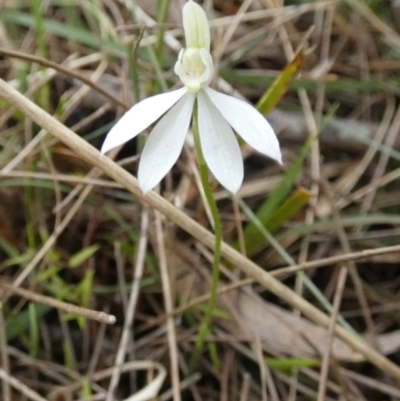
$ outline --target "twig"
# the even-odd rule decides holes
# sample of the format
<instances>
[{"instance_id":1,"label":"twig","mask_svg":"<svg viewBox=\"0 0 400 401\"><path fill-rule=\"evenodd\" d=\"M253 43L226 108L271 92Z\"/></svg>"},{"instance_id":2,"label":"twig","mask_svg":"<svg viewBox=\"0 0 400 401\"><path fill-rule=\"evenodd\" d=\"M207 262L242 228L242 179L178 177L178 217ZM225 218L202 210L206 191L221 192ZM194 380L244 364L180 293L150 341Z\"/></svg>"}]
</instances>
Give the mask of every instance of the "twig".
<instances>
[{"instance_id":1,"label":"twig","mask_svg":"<svg viewBox=\"0 0 400 401\"><path fill-rule=\"evenodd\" d=\"M103 347L105 339L105 335L107 326L103 323L100 327L96 336L96 340L94 342L94 347L91 353L91 356L86 375L87 377L92 376L95 371L101 355L102 355Z\"/></svg>"},{"instance_id":2,"label":"twig","mask_svg":"<svg viewBox=\"0 0 400 401\"><path fill-rule=\"evenodd\" d=\"M207 302L210 298L211 294L209 292L205 294L192 299L186 303L176 308L172 312L174 316L179 315L201 303ZM254 283L254 279L244 279L225 286L220 287L218 290L218 295L226 293ZM165 314L153 319L149 321L140 328L139 327L139 331L143 330L147 330L152 327L156 326L164 322L169 316Z\"/></svg>"},{"instance_id":3,"label":"twig","mask_svg":"<svg viewBox=\"0 0 400 401\"><path fill-rule=\"evenodd\" d=\"M296 273L298 271L305 271L310 270L321 267L338 264L338 263L362 259L367 259L373 256L400 252L400 245L395 245L393 246L383 247L375 249L369 249L351 253L329 257L313 261L303 263L298 265L281 268L275 270L271 272L271 275L275 277L282 277Z\"/></svg>"},{"instance_id":4,"label":"twig","mask_svg":"<svg viewBox=\"0 0 400 401\"><path fill-rule=\"evenodd\" d=\"M83 184L97 186L107 188L123 188L118 183L111 181L92 178L88 176L82 177L72 175L62 174L44 173L29 171L14 171L16 170L4 173L0 170L0 178L21 178L37 180L47 180L51 181L55 180L68 183L75 184Z\"/></svg>"},{"instance_id":5,"label":"twig","mask_svg":"<svg viewBox=\"0 0 400 401\"><path fill-rule=\"evenodd\" d=\"M180 382L180 390L182 391L189 387L194 385L195 384L201 379L201 375L198 373L194 373L194 374L184 379ZM173 395L172 391L169 388L165 393L161 394L159 398L160 401L166 401L170 399Z\"/></svg>"},{"instance_id":6,"label":"twig","mask_svg":"<svg viewBox=\"0 0 400 401\"><path fill-rule=\"evenodd\" d=\"M370 257L378 255L400 252L400 245L396 245L394 246L384 247L376 249L372 249L341 255L339 255L304 263L298 265L281 268L270 272L273 277L285 277L291 274L295 274L299 271L304 271L329 266L333 266L343 262L354 260L367 259ZM210 297L209 293L191 299L189 302L174 309L173 315L179 315L201 303L208 301ZM254 283L255 279L248 278L226 285L218 287L218 295L220 295L247 286ZM159 325L167 319L167 315L164 314L149 321L139 329L139 331Z\"/></svg>"},{"instance_id":7,"label":"twig","mask_svg":"<svg viewBox=\"0 0 400 401\"><path fill-rule=\"evenodd\" d=\"M325 347L325 352L323 358L321 369L318 391L318 401L324 401L326 398L326 394L328 375L332 349L332 345L334 337L334 326L336 321L340 306L342 298L348 271L347 267L342 266L340 270L335 293L333 305L333 309L331 315L331 323L328 329L328 336Z\"/></svg>"},{"instance_id":8,"label":"twig","mask_svg":"<svg viewBox=\"0 0 400 401\"><path fill-rule=\"evenodd\" d=\"M10 104L20 110L26 115L72 149L89 163L100 168L103 172L121 184L141 201L145 202L163 214L180 227L212 250L216 241L214 235L152 190L145 197L140 189L136 178L128 172L106 157L101 157L100 152L65 126L9 85L4 80L0 79L0 96L7 100ZM299 309L303 315L325 328L329 327L331 319L314 306L277 280L273 276L245 257L227 244L222 243L222 256L233 265L237 267L245 274L252 278L268 290L295 308ZM400 367L395 364L362 340L361 338L350 333L341 327L335 324L335 333L346 343L387 374L400 381Z\"/></svg>"},{"instance_id":9,"label":"twig","mask_svg":"<svg viewBox=\"0 0 400 401\"><path fill-rule=\"evenodd\" d=\"M63 311L69 313L81 316L93 320L112 325L116 322L116 317L106 313L88 309L72 304L57 300L51 297L42 295L19 287L14 287L11 283L0 282L0 289L1 297L8 297L13 293L33 302L43 304Z\"/></svg>"},{"instance_id":10,"label":"twig","mask_svg":"<svg viewBox=\"0 0 400 401\"><path fill-rule=\"evenodd\" d=\"M156 239L158 250L159 265L162 284L165 309L168 315L167 324L167 331L169 350L171 368L170 372L172 384L173 396L174 401L181 401L178 355L177 343L174 320L172 316L173 308L173 304L171 286L168 270L164 239L161 220L162 216L158 211L155 211L155 217Z\"/></svg>"},{"instance_id":11,"label":"twig","mask_svg":"<svg viewBox=\"0 0 400 401\"><path fill-rule=\"evenodd\" d=\"M366 196L363 201L361 207L361 214L367 214L371 207L372 207L373 201L377 192L380 181L385 172L388 163L390 159L390 154L382 153L379 158L379 160L374 172L371 182L368 186L372 189ZM393 148L396 140L398 136L400 125L400 108L398 108L394 118L391 126L388 131L384 144L386 146L389 148ZM360 225L355 232L361 233L361 226Z\"/></svg>"},{"instance_id":12,"label":"twig","mask_svg":"<svg viewBox=\"0 0 400 401\"><path fill-rule=\"evenodd\" d=\"M18 58L23 60L35 62L43 66L51 68L55 70L64 75L77 79L81 81L85 84L98 92L113 102L118 104L126 110L130 107L119 98L110 92L104 89L100 86L86 77L85 75L81 73L53 62L41 57L13 50L8 49L0 48L0 54L10 57Z\"/></svg>"},{"instance_id":13,"label":"twig","mask_svg":"<svg viewBox=\"0 0 400 401\"><path fill-rule=\"evenodd\" d=\"M385 246L381 248L373 249L366 249L362 251L355 252L349 253L343 255L331 256L327 258L315 260L316 261L302 263L298 265L294 266L283 267L275 270L271 272L271 275L275 277L281 277L292 274L302 270L303 271L315 269L319 267L334 265L343 262L347 262L351 260L366 259L372 256L381 255L392 253L400 252L400 245L393 245L391 246Z\"/></svg>"},{"instance_id":14,"label":"twig","mask_svg":"<svg viewBox=\"0 0 400 401\"><path fill-rule=\"evenodd\" d=\"M149 218L147 209L144 209L142 214L141 229L141 233L136 261L134 277L134 283L132 287L127 307L125 311L126 317L124 323L123 331L115 359L113 371L108 389L106 401L110 401L114 399L114 393L119 381L124 360L131 336L131 332L135 314L140 288L140 282L142 278L144 268L147 244L148 237L147 239L148 222Z\"/></svg>"},{"instance_id":15,"label":"twig","mask_svg":"<svg viewBox=\"0 0 400 401\"><path fill-rule=\"evenodd\" d=\"M7 347L7 340L5 326L3 311L3 304L4 303L0 302L0 341L1 363L5 373L9 376L9 357ZM3 380L2 391L3 401L11 401L11 391L9 382L7 380Z\"/></svg>"},{"instance_id":16,"label":"twig","mask_svg":"<svg viewBox=\"0 0 400 401\"><path fill-rule=\"evenodd\" d=\"M157 376L135 394L124 400L127 401L149 400L157 395L163 383L166 376L166 370L162 364L149 360L142 360L140 361L133 361L124 363L121 368L122 373L141 370L150 371L157 371ZM51 400L60 398L60 394L70 393L77 391L86 384L88 379L92 382L100 381L110 377L114 369L115 368L111 367L94 373L91 377L82 377L70 384L60 388L60 387L53 391L47 398Z\"/></svg>"},{"instance_id":17,"label":"twig","mask_svg":"<svg viewBox=\"0 0 400 401\"><path fill-rule=\"evenodd\" d=\"M42 397L22 382L14 377L10 375L4 370L0 367L0 378L4 381L6 382L22 394L26 396L28 398L34 401L46 401L46 399Z\"/></svg>"},{"instance_id":18,"label":"twig","mask_svg":"<svg viewBox=\"0 0 400 401\"><path fill-rule=\"evenodd\" d=\"M125 316L127 315L128 309L128 293L125 275L124 266L121 254L121 243L118 241L114 241L114 256L116 267L117 274L118 284L121 300L122 305Z\"/></svg>"},{"instance_id":19,"label":"twig","mask_svg":"<svg viewBox=\"0 0 400 401\"><path fill-rule=\"evenodd\" d=\"M14 287L18 287L29 275L32 271L47 253L55 243L58 237L64 230L68 226L70 222L82 205L86 198L92 190L92 186L88 185L81 194L80 196L73 206L68 212L64 218L61 222L55 229L52 234L43 245L41 249L36 253L34 257L22 272L18 276L14 281L13 284Z\"/></svg>"}]
</instances>

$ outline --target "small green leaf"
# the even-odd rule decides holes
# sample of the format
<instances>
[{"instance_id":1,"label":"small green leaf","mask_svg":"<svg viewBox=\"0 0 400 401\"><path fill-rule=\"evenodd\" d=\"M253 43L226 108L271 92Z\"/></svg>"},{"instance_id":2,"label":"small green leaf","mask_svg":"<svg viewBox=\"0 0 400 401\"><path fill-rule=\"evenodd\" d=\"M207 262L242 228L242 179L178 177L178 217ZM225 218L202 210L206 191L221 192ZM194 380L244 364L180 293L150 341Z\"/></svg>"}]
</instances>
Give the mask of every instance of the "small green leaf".
<instances>
[{"instance_id":1,"label":"small green leaf","mask_svg":"<svg viewBox=\"0 0 400 401\"><path fill-rule=\"evenodd\" d=\"M119 51L120 53L124 53L125 49L123 44L119 42L111 40L105 40L104 42L100 36L85 29L75 26L64 24L59 21L54 21L50 19L43 19L42 23L44 31L48 34L51 34L91 48L97 49L106 48L110 50ZM1 16L3 20L10 24L10 23L30 28L34 28L36 24L35 18L31 14L25 13L15 10L9 9L2 12Z\"/></svg>"},{"instance_id":2,"label":"small green leaf","mask_svg":"<svg viewBox=\"0 0 400 401\"><path fill-rule=\"evenodd\" d=\"M51 266L50 266L38 274L37 278L37 282L42 282L52 278L56 275L57 275L60 270L63 269L59 266L55 265Z\"/></svg>"},{"instance_id":3,"label":"small green leaf","mask_svg":"<svg viewBox=\"0 0 400 401\"><path fill-rule=\"evenodd\" d=\"M84 379L83 377L82 386L81 397L84 399L89 398L93 395L92 393L89 379L86 376Z\"/></svg>"},{"instance_id":4,"label":"small green leaf","mask_svg":"<svg viewBox=\"0 0 400 401\"><path fill-rule=\"evenodd\" d=\"M258 220L264 224L267 222L276 211L289 194L302 168L305 159L310 150L313 143L318 137L318 135L322 130L325 125L334 114L338 106L334 105L324 119L319 130L319 132L312 136L310 136L303 146L299 155L295 161L288 169L283 178L276 188L272 192L256 213ZM256 232L259 231L256 224L250 221L244 229L244 235L246 243L251 243Z\"/></svg>"},{"instance_id":5,"label":"small green leaf","mask_svg":"<svg viewBox=\"0 0 400 401\"><path fill-rule=\"evenodd\" d=\"M28 249L25 253L20 254L7 260L5 264L6 266L11 267L9 266L19 265L23 266L31 260L35 254L36 253L32 249Z\"/></svg>"},{"instance_id":6,"label":"small green leaf","mask_svg":"<svg viewBox=\"0 0 400 401\"><path fill-rule=\"evenodd\" d=\"M69 263L68 264L70 268L74 268L80 265L90 258L91 257L99 250L100 246L96 244L83 249L75 254L69 259Z\"/></svg>"},{"instance_id":7,"label":"small green leaf","mask_svg":"<svg viewBox=\"0 0 400 401\"><path fill-rule=\"evenodd\" d=\"M257 218L264 224L272 215L272 214L288 195L292 188L292 187L300 172L305 158L310 150L312 144L316 137L310 137L306 142L301 151L300 154L294 163L290 166L281 182L279 184L261 206L256 214ZM259 231L256 224L249 222L244 230L244 235L246 243L253 247L252 242L257 235L255 234Z\"/></svg>"},{"instance_id":8,"label":"small green leaf","mask_svg":"<svg viewBox=\"0 0 400 401\"><path fill-rule=\"evenodd\" d=\"M288 64L285 68L274 81L267 91L262 97L257 104L256 107L262 114L266 115L270 113L274 108L286 92L289 86L295 77L301 64L303 60L302 53L299 53L290 64Z\"/></svg>"},{"instance_id":9,"label":"small green leaf","mask_svg":"<svg viewBox=\"0 0 400 401\"><path fill-rule=\"evenodd\" d=\"M230 320L232 319L231 315L224 310L223 309L215 308L214 308L212 316L215 318ZM203 312L204 314L207 310L207 306L208 307L206 303L201 303L197 305L197 309Z\"/></svg>"},{"instance_id":10,"label":"small green leaf","mask_svg":"<svg viewBox=\"0 0 400 401\"><path fill-rule=\"evenodd\" d=\"M26 330L26 329L30 327L30 310L26 310L21 312L17 315L12 317L6 325L6 336L8 341L9 341L17 337L21 337ZM35 313L38 320L52 310L50 307L44 305L38 304L40 305L36 305Z\"/></svg>"},{"instance_id":11,"label":"small green leaf","mask_svg":"<svg viewBox=\"0 0 400 401\"><path fill-rule=\"evenodd\" d=\"M87 308L89 305L92 294L94 272L95 271L91 270L85 273L85 275L78 287L78 290L80 294L81 302L81 306ZM81 316L76 317L80 328L83 330L85 327L87 319Z\"/></svg>"},{"instance_id":12,"label":"small green leaf","mask_svg":"<svg viewBox=\"0 0 400 401\"><path fill-rule=\"evenodd\" d=\"M271 358L267 357L263 359L268 366L273 369L285 373L290 373L292 369L297 368L310 368L315 367L320 365L320 363L317 359L301 358Z\"/></svg>"},{"instance_id":13,"label":"small green leaf","mask_svg":"<svg viewBox=\"0 0 400 401\"><path fill-rule=\"evenodd\" d=\"M299 212L309 201L312 197L312 193L303 188L297 190L280 206L263 221L264 226L271 234L277 230L287 221ZM251 256L258 252L264 245L266 243L264 235L260 232L256 226L252 226L246 231L245 240L246 251L248 256Z\"/></svg>"}]
</instances>

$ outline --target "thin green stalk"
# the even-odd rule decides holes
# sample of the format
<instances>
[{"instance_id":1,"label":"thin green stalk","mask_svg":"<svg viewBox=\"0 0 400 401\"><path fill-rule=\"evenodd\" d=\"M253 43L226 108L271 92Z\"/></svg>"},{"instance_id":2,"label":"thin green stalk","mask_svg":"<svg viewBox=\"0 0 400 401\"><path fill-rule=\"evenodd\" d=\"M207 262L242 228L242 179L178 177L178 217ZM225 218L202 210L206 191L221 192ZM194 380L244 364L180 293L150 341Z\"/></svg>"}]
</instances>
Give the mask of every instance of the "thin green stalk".
<instances>
[{"instance_id":1,"label":"thin green stalk","mask_svg":"<svg viewBox=\"0 0 400 401\"><path fill-rule=\"evenodd\" d=\"M132 45L127 45L128 59L129 75L131 79L132 85L132 92L134 96L134 100L137 104L140 100L139 77L139 72L138 74L139 69L137 53L140 43L145 31L145 27L143 26L140 31L139 35Z\"/></svg>"},{"instance_id":2,"label":"thin green stalk","mask_svg":"<svg viewBox=\"0 0 400 401\"><path fill-rule=\"evenodd\" d=\"M164 37L165 27L163 26L167 20L170 0L157 0L157 22L159 25L157 36L156 50L156 54L160 64L163 65L164 43Z\"/></svg>"},{"instance_id":3,"label":"thin green stalk","mask_svg":"<svg viewBox=\"0 0 400 401\"><path fill-rule=\"evenodd\" d=\"M47 59L48 53L47 48L46 37L46 33L44 27L43 8L40 0L33 0L31 4L32 12L35 19L35 23L36 39L39 53L41 57ZM45 84L38 90L37 94L39 103L45 110L49 110L50 102L50 88L49 84ZM43 72L46 69L42 67L40 68Z\"/></svg>"},{"instance_id":4,"label":"thin green stalk","mask_svg":"<svg viewBox=\"0 0 400 401\"><path fill-rule=\"evenodd\" d=\"M209 205L214 224L215 241L214 254L211 289L210 290L210 300L204 318L200 327L193 355L190 362L190 369L191 371L197 362L206 338L210 331L209 328L213 312L215 308L217 297L217 292L219 280L219 267L221 256L222 230L220 218L218 210L208 179L208 169L202 152L198 126L198 118L197 103L195 103L193 115L193 120L192 129L198 161L200 176L207 202ZM217 359L213 357L217 369L219 368Z\"/></svg>"}]
</instances>

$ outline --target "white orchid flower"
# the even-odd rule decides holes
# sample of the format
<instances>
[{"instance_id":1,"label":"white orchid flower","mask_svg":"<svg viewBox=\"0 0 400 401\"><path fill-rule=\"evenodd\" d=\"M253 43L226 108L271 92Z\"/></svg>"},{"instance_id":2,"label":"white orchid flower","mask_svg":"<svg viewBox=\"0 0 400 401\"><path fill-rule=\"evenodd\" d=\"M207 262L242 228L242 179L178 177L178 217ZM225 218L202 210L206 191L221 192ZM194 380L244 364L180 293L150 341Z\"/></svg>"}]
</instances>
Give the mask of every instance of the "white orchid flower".
<instances>
[{"instance_id":1,"label":"white orchid flower","mask_svg":"<svg viewBox=\"0 0 400 401\"><path fill-rule=\"evenodd\" d=\"M243 163L240 148L233 129L251 146L258 151L281 163L281 154L279 144L274 131L266 120L256 109L246 102L218 92L208 87L212 79L214 70L213 62L210 52L210 30L205 11L192 0L189 0L183 8L183 21L186 43L186 49L181 50L174 69L184 85L181 89L148 98L138 103L125 113L108 134L100 152L104 153L135 137L163 115L149 136L142 153L138 171L138 179L140 187L144 193L152 189L162 180L177 160L182 150L185 138L189 128L195 102L197 102L199 132L202 152L209 168L215 177L225 188L235 194L243 182Z\"/></svg>"}]
</instances>

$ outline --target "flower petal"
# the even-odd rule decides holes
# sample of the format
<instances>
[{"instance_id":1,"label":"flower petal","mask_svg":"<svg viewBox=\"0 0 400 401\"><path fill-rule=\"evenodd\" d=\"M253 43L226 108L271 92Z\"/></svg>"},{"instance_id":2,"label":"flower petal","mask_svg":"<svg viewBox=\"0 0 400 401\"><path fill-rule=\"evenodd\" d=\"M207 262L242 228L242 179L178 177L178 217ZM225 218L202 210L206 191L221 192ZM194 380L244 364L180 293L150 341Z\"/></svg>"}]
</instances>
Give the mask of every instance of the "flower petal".
<instances>
[{"instance_id":1,"label":"flower petal","mask_svg":"<svg viewBox=\"0 0 400 401\"><path fill-rule=\"evenodd\" d=\"M182 13L185 37L186 43L186 47L206 48L210 52L210 29L206 14L202 7L191 0L190 0L184 5Z\"/></svg>"},{"instance_id":2,"label":"flower petal","mask_svg":"<svg viewBox=\"0 0 400 401\"><path fill-rule=\"evenodd\" d=\"M270 125L264 117L251 105L243 101L227 95L218 92L209 88L205 88L206 93L223 116L233 128L248 144L258 151L281 163L281 153L279 143L275 133Z\"/></svg>"},{"instance_id":3,"label":"flower petal","mask_svg":"<svg viewBox=\"0 0 400 401\"><path fill-rule=\"evenodd\" d=\"M138 175L139 184L143 192L145 193L154 188L168 172L174 164L180 155L189 126L193 110L193 106L195 98L195 94L191 93L186 93L186 95L176 104L168 112L157 124L149 136L144 147L139 164Z\"/></svg>"},{"instance_id":4,"label":"flower petal","mask_svg":"<svg viewBox=\"0 0 400 401\"><path fill-rule=\"evenodd\" d=\"M233 193L237 192L241 185L243 180L243 163L240 148L234 133L226 121L205 93L202 90L198 92L198 112L199 130L202 150L207 164L211 171L219 182L227 189Z\"/></svg>"},{"instance_id":5,"label":"flower petal","mask_svg":"<svg viewBox=\"0 0 400 401\"><path fill-rule=\"evenodd\" d=\"M201 49L200 50L200 54L202 61L205 66L205 69L203 73L200 78L201 82L202 82L203 86L209 85L213 77L214 73L214 65L212 57L209 51L203 48Z\"/></svg>"},{"instance_id":6,"label":"flower petal","mask_svg":"<svg viewBox=\"0 0 400 401\"><path fill-rule=\"evenodd\" d=\"M149 126L175 104L188 90L184 87L175 91L150 97L138 103L125 113L119 121L115 124L106 137L101 149L101 153L105 153L110 150L124 143L133 138Z\"/></svg>"}]
</instances>

